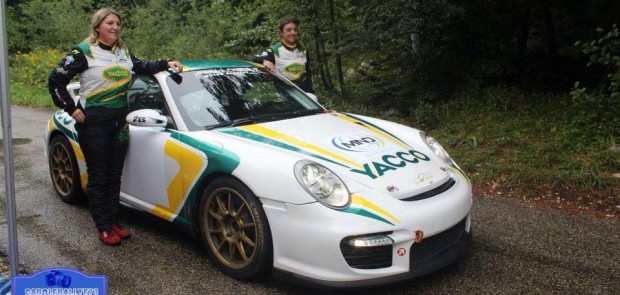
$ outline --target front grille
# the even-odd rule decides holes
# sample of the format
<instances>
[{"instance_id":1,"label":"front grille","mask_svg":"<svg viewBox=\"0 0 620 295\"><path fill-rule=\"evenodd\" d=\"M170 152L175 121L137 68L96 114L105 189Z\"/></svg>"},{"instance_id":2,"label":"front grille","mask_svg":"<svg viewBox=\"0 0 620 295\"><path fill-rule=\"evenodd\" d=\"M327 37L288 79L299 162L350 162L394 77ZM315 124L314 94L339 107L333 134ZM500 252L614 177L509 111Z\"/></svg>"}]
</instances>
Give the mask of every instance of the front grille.
<instances>
[{"instance_id":1,"label":"front grille","mask_svg":"<svg viewBox=\"0 0 620 295\"><path fill-rule=\"evenodd\" d=\"M410 267L412 268L425 262L444 250L456 244L461 238L465 231L467 217L454 226L442 232L427 238L424 238L422 242L413 244L410 251Z\"/></svg>"},{"instance_id":2,"label":"front grille","mask_svg":"<svg viewBox=\"0 0 620 295\"><path fill-rule=\"evenodd\" d=\"M360 269L374 269L390 267L392 266L392 245L369 247L355 247L348 244L350 238L344 238L339 245L343 256L350 267Z\"/></svg>"},{"instance_id":3,"label":"front grille","mask_svg":"<svg viewBox=\"0 0 620 295\"><path fill-rule=\"evenodd\" d=\"M448 190L456 183L454 179L450 178L449 179L449 180L443 184L433 189L423 193L413 196L402 199L400 200L405 201L417 201L433 197L442 193Z\"/></svg>"}]
</instances>

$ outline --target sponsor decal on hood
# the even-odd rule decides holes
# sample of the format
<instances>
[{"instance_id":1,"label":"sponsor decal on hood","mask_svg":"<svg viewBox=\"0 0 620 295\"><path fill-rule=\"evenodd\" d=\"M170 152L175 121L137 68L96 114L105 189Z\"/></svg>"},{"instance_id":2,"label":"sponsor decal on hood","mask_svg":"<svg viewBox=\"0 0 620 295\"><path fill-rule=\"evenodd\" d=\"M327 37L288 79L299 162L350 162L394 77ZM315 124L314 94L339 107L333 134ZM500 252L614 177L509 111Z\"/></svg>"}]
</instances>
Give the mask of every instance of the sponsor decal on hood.
<instances>
[{"instance_id":1,"label":"sponsor decal on hood","mask_svg":"<svg viewBox=\"0 0 620 295\"><path fill-rule=\"evenodd\" d=\"M317 139L310 136L296 136L279 130L287 130L275 126L271 128L264 124L247 125L238 127L220 129L219 132L236 136L299 153L338 165L347 169L351 172L363 175L373 180L383 176L391 171L395 171L406 166L419 163L423 161L430 161L430 157L421 152L414 149L396 137L374 125L343 114L337 114L336 117L356 124L354 128L349 128L350 132L332 135L327 139ZM356 129L361 131L350 131Z\"/></svg>"},{"instance_id":2,"label":"sponsor decal on hood","mask_svg":"<svg viewBox=\"0 0 620 295\"><path fill-rule=\"evenodd\" d=\"M384 141L380 138L376 136L370 134L360 133L351 133L353 134L339 135L332 139L332 144L338 148L346 151L357 152L370 152L382 149L386 145Z\"/></svg>"}]
</instances>

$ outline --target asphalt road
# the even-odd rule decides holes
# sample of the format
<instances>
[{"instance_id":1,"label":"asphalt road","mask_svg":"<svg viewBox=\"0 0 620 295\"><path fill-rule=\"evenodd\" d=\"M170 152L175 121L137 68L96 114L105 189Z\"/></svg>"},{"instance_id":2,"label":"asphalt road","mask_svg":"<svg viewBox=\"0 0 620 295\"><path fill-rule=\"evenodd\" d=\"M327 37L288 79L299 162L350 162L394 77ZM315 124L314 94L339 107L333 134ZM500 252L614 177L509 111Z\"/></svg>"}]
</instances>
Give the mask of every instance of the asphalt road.
<instances>
[{"instance_id":1,"label":"asphalt road","mask_svg":"<svg viewBox=\"0 0 620 295\"><path fill-rule=\"evenodd\" d=\"M50 112L28 108L12 106L12 122L15 193L18 215L18 251L21 270L30 272L45 268L59 266L75 268L90 274L102 274L107 276L108 294L418 294L422 292L432 294L620 294L620 221L613 219L600 219L585 215L576 216L557 209L536 208L523 201L490 196L475 196L472 216L473 246L470 253L447 268L427 276L402 283L378 288L355 290L316 290L272 279L249 282L236 281L220 273L207 261L205 252L197 247L190 236L164 221L130 209L123 209L124 222L132 229L133 238L117 248L100 244L86 205L74 206L62 203L53 191L44 154L43 131ZM0 218L0 251L7 253L8 244L6 218L4 213ZM4 170L1 170L2 199L5 200ZM5 204L0 202L1 211L6 213Z\"/></svg>"}]
</instances>

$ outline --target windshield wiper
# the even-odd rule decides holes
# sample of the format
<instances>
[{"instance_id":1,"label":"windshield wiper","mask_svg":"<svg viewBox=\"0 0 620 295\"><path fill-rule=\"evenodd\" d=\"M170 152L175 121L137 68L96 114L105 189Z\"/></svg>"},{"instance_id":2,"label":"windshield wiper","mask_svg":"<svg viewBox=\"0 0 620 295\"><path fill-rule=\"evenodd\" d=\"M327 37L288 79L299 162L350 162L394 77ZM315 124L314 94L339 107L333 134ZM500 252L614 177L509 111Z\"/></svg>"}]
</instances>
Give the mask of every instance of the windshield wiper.
<instances>
[{"instance_id":1,"label":"windshield wiper","mask_svg":"<svg viewBox=\"0 0 620 295\"><path fill-rule=\"evenodd\" d=\"M205 127L206 130L210 130L218 128L227 127L233 127L243 125L248 125L260 123L269 121L273 121L285 119L312 115L325 112L325 109L305 109L288 113L278 114L273 114L257 116L236 119L229 122L225 122L217 124L206 126Z\"/></svg>"},{"instance_id":2,"label":"windshield wiper","mask_svg":"<svg viewBox=\"0 0 620 295\"><path fill-rule=\"evenodd\" d=\"M325 111L324 109L305 109L303 110L293 111L293 112L282 114L283 117L288 118L294 118L299 117L312 115L322 113L326 112Z\"/></svg>"},{"instance_id":3,"label":"windshield wiper","mask_svg":"<svg viewBox=\"0 0 620 295\"><path fill-rule=\"evenodd\" d=\"M265 119L267 119L270 121L275 121L280 120L289 119L306 116L322 113L326 112L325 111L324 109L306 109L302 110L299 110L290 112L274 114L264 115Z\"/></svg>"},{"instance_id":4,"label":"windshield wiper","mask_svg":"<svg viewBox=\"0 0 620 295\"><path fill-rule=\"evenodd\" d=\"M223 127L233 127L242 125L246 125L255 124L257 123L254 118L250 117L248 118L241 118L233 120L229 122L226 122L213 125L205 126L205 130L210 130Z\"/></svg>"}]
</instances>

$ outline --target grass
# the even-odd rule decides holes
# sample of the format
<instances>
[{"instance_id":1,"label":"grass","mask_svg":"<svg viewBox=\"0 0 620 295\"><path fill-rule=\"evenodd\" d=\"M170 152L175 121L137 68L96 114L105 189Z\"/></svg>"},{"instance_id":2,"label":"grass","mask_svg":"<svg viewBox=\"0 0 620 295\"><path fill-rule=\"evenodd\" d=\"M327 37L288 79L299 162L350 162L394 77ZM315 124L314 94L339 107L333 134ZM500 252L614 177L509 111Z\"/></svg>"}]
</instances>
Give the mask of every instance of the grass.
<instances>
[{"instance_id":1,"label":"grass","mask_svg":"<svg viewBox=\"0 0 620 295\"><path fill-rule=\"evenodd\" d=\"M36 107L40 107L55 108L50 94L47 88L41 87L37 87L29 85L25 85L24 83L10 83L10 92L11 100L13 104Z\"/></svg>"},{"instance_id":2,"label":"grass","mask_svg":"<svg viewBox=\"0 0 620 295\"><path fill-rule=\"evenodd\" d=\"M457 113L431 132L449 144L448 148L456 159L461 159L463 168L482 180L493 178L512 185L522 185L547 183L562 184L574 183L589 189L602 189L617 184L617 179L612 177L613 173L620 171L619 155L611 152L612 142L611 138L602 138L580 139L566 123L563 112L554 105L541 105L534 111L523 110L497 111L479 114L472 110L465 110Z\"/></svg>"},{"instance_id":3,"label":"grass","mask_svg":"<svg viewBox=\"0 0 620 295\"><path fill-rule=\"evenodd\" d=\"M619 131L601 123L599 118L590 115L582 121L582 106L572 104L566 96L545 94L524 94L516 90L498 88L464 95L462 100L435 105L423 105L408 112L391 110L378 112L367 106L341 101L331 101L327 104L336 109L378 117L403 123L426 131L441 142L451 155L467 173L474 185L474 194L497 195L526 199L541 205L568 208L576 212L588 211L598 215L620 218L620 170Z\"/></svg>"}]
</instances>

